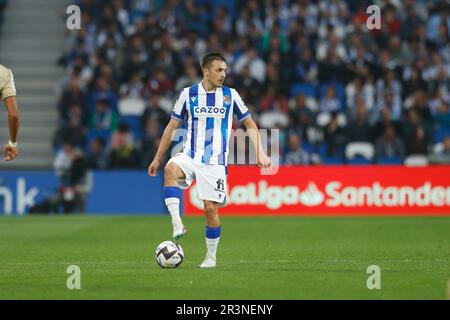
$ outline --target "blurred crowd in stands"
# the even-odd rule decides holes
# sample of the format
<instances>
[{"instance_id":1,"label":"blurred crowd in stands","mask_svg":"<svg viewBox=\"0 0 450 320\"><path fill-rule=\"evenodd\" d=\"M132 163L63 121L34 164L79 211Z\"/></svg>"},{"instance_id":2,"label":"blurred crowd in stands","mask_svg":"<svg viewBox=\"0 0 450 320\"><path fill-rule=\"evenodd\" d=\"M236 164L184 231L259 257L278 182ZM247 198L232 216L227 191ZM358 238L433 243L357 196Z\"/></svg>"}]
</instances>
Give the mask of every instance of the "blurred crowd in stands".
<instances>
[{"instance_id":1,"label":"blurred crowd in stands","mask_svg":"<svg viewBox=\"0 0 450 320\"><path fill-rule=\"evenodd\" d=\"M280 129L281 164L404 163L408 157L419 156L431 162L450 162L450 2L422 0L369 1L361 0L216 0L166 0L78 0L82 15L82 30L68 32L68 48L59 61L66 73L59 86L60 127L54 138L55 151L64 152L63 144L75 145L84 152L89 168L105 169L126 168L146 168L154 156L174 103L181 89L201 81L200 61L203 54L218 50L225 54L229 68L226 85L236 88L260 127ZM373 3L381 7L381 29L368 30L366 8Z\"/></svg>"}]
</instances>

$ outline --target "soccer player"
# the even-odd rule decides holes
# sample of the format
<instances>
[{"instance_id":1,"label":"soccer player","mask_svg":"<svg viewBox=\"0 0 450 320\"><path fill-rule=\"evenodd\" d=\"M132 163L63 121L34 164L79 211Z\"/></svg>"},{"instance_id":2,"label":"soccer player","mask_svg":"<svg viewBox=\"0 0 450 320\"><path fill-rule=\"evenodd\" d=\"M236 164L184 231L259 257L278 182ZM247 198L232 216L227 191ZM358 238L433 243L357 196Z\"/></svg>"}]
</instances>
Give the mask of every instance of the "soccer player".
<instances>
[{"instance_id":1,"label":"soccer player","mask_svg":"<svg viewBox=\"0 0 450 320\"><path fill-rule=\"evenodd\" d=\"M5 145L4 150L4 160L9 161L13 160L18 154L17 147L17 142L19 127L19 112L16 97L16 91L12 71L0 65L0 99L4 101L8 114L9 136L9 143Z\"/></svg>"},{"instance_id":2,"label":"soccer player","mask_svg":"<svg viewBox=\"0 0 450 320\"><path fill-rule=\"evenodd\" d=\"M272 166L271 160L263 151L257 126L253 120L247 108L236 90L223 85L226 76L227 64L223 54L216 52L205 54L202 61L203 78L201 82L190 87L183 89L176 102L169 122L163 133L160 144L154 159L148 169L149 176L155 176L163 156L170 146L172 134L180 125L181 121L186 117L188 125L186 139L183 145L183 151L173 156L168 162L164 170L164 199L171 216L173 227L173 239L178 240L187 232L180 217L180 200L182 196L182 189L187 189L196 179L199 196L203 201L206 220L206 242L207 252L204 260L200 267L205 268L212 268L216 266L216 254L221 232L221 226L218 214L218 207L226 205L228 144L232 127L233 112L246 128L252 142L256 149L258 167L268 168Z\"/></svg>"}]
</instances>

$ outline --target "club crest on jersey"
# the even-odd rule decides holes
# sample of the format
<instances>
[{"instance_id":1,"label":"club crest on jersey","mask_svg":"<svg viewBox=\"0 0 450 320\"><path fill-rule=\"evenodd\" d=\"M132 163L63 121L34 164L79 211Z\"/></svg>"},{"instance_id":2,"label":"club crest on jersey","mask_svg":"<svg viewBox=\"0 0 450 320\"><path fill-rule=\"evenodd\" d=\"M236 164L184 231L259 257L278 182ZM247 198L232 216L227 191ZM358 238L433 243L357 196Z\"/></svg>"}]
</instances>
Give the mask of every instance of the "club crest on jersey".
<instances>
[{"instance_id":1,"label":"club crest on jersey","mask_svg":"<svg viewBox=\"0 0 450 320\"><path fill-rule=\"evenodd\" d=\"M212 117L223 118L225 117L226 109L225 107L209 106L196 106L198 107L194 107L194 116L197 117Z\"/></svg>"},{"instance_id":2,"label":"club crest on jersey","mask_svg":"<svg viewBox=\"0 0 450 320\"><path fill-rule=\"evenodd\" d=\"M230 97L228 95L224 95L223 98L225 104L228 105L231 103Z\"/></svg>"}]
</instances>

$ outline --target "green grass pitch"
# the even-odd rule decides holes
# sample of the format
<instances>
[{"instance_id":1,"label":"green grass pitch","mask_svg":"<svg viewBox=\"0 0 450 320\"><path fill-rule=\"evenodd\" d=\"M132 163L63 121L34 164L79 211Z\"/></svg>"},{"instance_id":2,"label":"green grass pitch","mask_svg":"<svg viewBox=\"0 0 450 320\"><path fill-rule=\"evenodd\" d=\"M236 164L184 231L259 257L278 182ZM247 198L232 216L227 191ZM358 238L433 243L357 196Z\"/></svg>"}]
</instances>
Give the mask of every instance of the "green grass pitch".
<instances>
[{"instance_id":1,"label":"green grass pitch","mask_svg":"<svg viewBox=\"0 0 450 320\"><path fill-rule=\"evenodd\" d=\"M184 218L189 233L179 242L185 251L185 259L178 269L162 269L154 261L154 251L157 245L172 236L169 216L74 216L0 217L0 299L446 299L448 294L447 284L450 277L450 217L341 217L337 218L325 217L310 218L302 217L222 217L222 235L219 247L217 268L206 270L198 268L205 254L204 231L205 222L203 218ZM74 264L81 268L81 290L68 290L66 268ZM366 268L371 265L378 265L381 270L381 289L368 290L366 284L369 275Z\"/></svg>"}]
</instances>

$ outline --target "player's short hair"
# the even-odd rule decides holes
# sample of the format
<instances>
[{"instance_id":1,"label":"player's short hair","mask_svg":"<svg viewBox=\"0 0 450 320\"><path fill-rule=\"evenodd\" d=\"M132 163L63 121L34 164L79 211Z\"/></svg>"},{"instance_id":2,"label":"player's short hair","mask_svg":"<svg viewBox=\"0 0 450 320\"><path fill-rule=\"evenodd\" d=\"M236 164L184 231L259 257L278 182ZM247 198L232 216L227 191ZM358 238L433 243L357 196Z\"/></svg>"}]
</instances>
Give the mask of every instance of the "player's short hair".
<instances>
[{"instance_id":1,"label":"player's short hair","mask_svg":"<svg viewBox=\"0 0 450 320\"><path fill-rule=\"evenodd\" d=\"M222 61L226 63L226 60L224 55L220 52L210 52L203 56L201 65L202 67L202 69L209 66L214 60L218 60Z\"/></svg>"}]
</instances>

